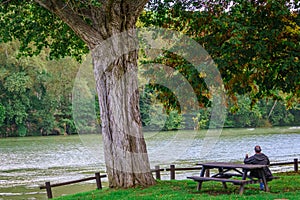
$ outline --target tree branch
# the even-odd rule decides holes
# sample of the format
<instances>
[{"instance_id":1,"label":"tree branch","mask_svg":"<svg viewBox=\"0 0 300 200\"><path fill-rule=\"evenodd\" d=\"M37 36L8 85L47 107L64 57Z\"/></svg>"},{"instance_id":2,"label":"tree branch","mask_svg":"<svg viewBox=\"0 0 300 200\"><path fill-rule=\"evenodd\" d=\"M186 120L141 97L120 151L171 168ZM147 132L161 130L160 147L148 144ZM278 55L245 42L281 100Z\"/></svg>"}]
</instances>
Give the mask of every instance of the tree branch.
<instances>
[{"instance_id":1,"label":"tree branch","mask_svg":"<svg viewBox=\"0 0 300 200\"><path fill-rule=\"evenodd\" d=\"M142 12L145 6L149 1L150 0L141 0L137 1L133 0L125 0L129 2L128 3L135 5L135 7L133 11L135 11L135 14L138 15Z\"/></svg>"},{"instance_id":2,"label":"tree branch","mask_svg":"<svg viewBox=\"0 0 300 200\"><path fill-rule=\"evenodd\" d=\"M35 0L36 4L37 3L51 12L57 16L69 26L82 40L86 42L89 47L92 48L95 44L96 46L95 41L99 41L103 40L103 38L101 34L95 29L81 18L82 13L77 12L73 9L71 8L69 4L64 2L60 0ZM84 13L87 14L89 13Z\"/></svg>"},{"instance_id":3,"label":"tree branch","mask_svg":"<svg viewBox=\"0 0 300 200\"><path fill-rule=\"evenodd\" d=\"M93 47L112 35L112 34L124 31L135 27L136 20L144 8L145 4L150 0L100 0L98 1L99 5L95 5L71 0L67 1L59 0L33 0L57 16L63 21L80 37L85 41L90 48L94 48ZM83 19L86 18L92 21L90 25Z\"/></svg>"},{"instance_id":4,"label":"tree branch","mask_svg":"<svg viewBox=\"0 0 300 200\"><path fill-rule=\"evenodd\" d=\"M7 0L5 1L0 3L1 4L5 4L10 2L12 0Z\"/></svg>"}]
</instances>

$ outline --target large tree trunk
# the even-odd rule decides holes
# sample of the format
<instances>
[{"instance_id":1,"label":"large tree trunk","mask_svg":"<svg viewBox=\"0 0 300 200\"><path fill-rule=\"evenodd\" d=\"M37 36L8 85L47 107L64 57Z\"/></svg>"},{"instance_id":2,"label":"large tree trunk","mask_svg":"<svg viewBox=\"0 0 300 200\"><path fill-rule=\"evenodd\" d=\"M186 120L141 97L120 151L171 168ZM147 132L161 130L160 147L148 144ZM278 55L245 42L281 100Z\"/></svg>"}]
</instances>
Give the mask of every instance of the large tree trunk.
<instances>
[{"instance_id":1,"label":"large tree trunk","mask_svg":"<svg viewBox=\"0 0 300 200\"><path fill-rule=\"evenodd\" d=\"M89 47L92 53L98 94L99 98L106 166L110 187L120 187L125 188L139 185L146 186L153 185L155 182L150 170L150 166L147 153L146 146L141 130L141 122L139 110L139 97L137 85L137 50L135 40L135 34L134 30L136 21L144 6L149 0L99 0L97 5L94 1L89 2L79 1L47 0L34 0L38 3L49 10L70 26L70 27ZM122 40L118 40L116 36L123 32L129 32Z\"/></svg>"},{"instance_id":2,"label":"large tree trunk","mask_svg":"<svg viewBox=\"0 0 300 200\"><path fill-rule=\"evenodd\" d=\"M141 131L141 121L139 109L139 100L137 70L137 64L138 52L136 48L135 35L135 30L130 30L121 36L119 35L114 36L98 46L95 47L92 51L94 70L99 98L100 109L102 125L102 131L104 146L105 160L110 187L121 187L125 188L140 185L146 186L155 184L154 180L150 170L146 146L143 135Z\"/></svg>"}]
</instances>

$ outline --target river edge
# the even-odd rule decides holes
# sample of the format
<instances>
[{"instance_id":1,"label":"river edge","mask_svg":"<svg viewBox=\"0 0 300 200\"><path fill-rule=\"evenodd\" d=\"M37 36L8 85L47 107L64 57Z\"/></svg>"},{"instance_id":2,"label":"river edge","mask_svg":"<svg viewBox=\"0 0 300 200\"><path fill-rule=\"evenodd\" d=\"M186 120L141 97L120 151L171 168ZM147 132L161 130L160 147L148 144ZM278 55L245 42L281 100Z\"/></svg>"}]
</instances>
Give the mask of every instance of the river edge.
<instances>
[{"instance_id":1,"label":"river edge","mask_svg":"<svg viewBox=\"0 0 300 200\"><path fill-rule=\"evenodd\" d=\"M92 175L97 171L103 171L104 167L103 163L100 164L96 162L84 163L92 157L86 156L82 156L82 152L86 151L86 147L82 143L81 139L77 136L50 136L48 140L44 141L43 137L8 138L0 139L0 145L1 153L0 160L5 160L11 156L17 160L14 166L13 161L7 164L12 166L12 169L4 169L0 167L0 199L47 199L45 190L39 190L39 186L46 181L59 182L75 180ZM224 129L220 138L220 143L230 141L239 137L253 138L255 136L268 138L276 135L281 136L294 134L299 136L300 128L296 127L276 127L265 129ZM21 164L22 160L18 160L19 153L23 151L28 151L27 159L33 158L29 156L38 156L39 145L47 145L43 148L49 147L49 141L53 142L57 145L54 149L58 155L62 155L63 159L58 158L56 163L50 163L48 167L41 159L41 168L36 162L35 167L27 168L30 164ZM90 183L82 183L77 186L66 186L54 188L54 195L58 196L80 192L79 190L86 191L94 189L96 184ZM184 167L193 165L197 159L193 160L188 159L166 162L160 167L169 167L169 163ZM145 133L146 141L154 140L163 135L170 135L177 136L181 132L176 132L150 133ZM18 150L16 155L12 151L2 152L6 150L13 146L17 146ZM80 160L75 157L81 155L82 159L84 167L75 164ZM175 178L182 179L186 178L186 173L178 173ZM30 181L21 179L24 174L27 178L34 177L37 179ZM6 180L13 179L14 186L10 185ZM168 180L169 176L167 173L162 179ZM204 133L203 130L199 137L200 141ZM281 141L281 138L274 137L278 140ZM251 143L248 147L252 150ZM294 147L291 144L286 147ZM67 157L72 157L69 161ZM173 141L171 136L171 140L168 138L169 141ZM284 160L288 162L293 160ZM266 143L269 147L271 144ZM44 151L44 155L48 155ZM73 152L76 156L72 156ZM22 182L23 180L23 184L18 184ZM48 151L49 156L51 157Z\"/></svg>"}]
</instances>

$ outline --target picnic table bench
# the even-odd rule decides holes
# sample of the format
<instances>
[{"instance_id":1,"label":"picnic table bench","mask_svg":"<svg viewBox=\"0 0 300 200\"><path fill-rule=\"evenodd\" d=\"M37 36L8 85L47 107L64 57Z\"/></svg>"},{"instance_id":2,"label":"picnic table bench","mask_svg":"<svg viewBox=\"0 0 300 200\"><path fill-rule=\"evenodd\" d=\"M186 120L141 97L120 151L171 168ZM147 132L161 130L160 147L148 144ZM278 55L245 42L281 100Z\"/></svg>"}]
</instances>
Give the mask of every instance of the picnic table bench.
<instances>
[{"instance_id":1,"label":"picnic table bench","mask_svg":"<svg viewBox=\"0 0 300 200\"><path fill-rule=\"evenodd\" d=\"M202 184L203 182L208 181L215 181L222 182L224 188L228 188L227 187L226 183L228 182L232 183L236 185L240 185L239 192L239 194L243 194L245 185L247 184L251 184L258 183L261 181L264 185L264 190L268 192L269 190L268 184L264 172L263 168L268 166L264 165L242 164L241 164L221 162L212 162L208 163L203 163L198 165L202 165L202 169L200 173L200 176L191 176L186 178L188 178L198 182L197 190L201 190ZM254 178L248 175L248 172L252 170L257 170L262 180L257 179L259 178ZM219 172L209 177L204 177L206 170L213 169L215 168ZM234 177L241 177L238 179L234 179ZM234 173L231 172L233 171Z\"/></svg>"}]
</instances>

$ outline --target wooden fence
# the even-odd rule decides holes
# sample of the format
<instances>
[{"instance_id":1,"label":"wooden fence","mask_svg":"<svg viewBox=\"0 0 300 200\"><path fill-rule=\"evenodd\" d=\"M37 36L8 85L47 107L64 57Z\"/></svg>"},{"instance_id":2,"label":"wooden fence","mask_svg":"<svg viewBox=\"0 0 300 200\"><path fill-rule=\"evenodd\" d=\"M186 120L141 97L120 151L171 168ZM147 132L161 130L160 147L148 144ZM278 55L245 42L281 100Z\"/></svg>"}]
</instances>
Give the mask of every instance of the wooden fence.
<instances>
[{"instance_id":1,"label":"wooden fence","mask_svg":"<svg viewBox=\"0 0 300 200\"><path fill-rule=\"evenodd\" d=\"M202 169L201 167L197 167L181 168L175 168L175 165L170 165L170 167L168 168L160 168L160 166L155 166L155 169L152 169L151 172L155 172L155 178L160 180L161 178L161 172L164 171L170 171L170 180L174 180L175 178L176 171L189 171L198 170L198 171ZM299 162L297 158L295 158L294 161L290 162L285 162L271 163L270 166L276 166L289 165L293 165L294 167L294 171L297 172L298 172L298 167L300 162ZM207 173L209 173L209 170L207 170ZM208 174L207 175L208 177Z\"/></svg>"},{"instance_id":2,"label":"wooden fence","mask_svg":"<svg viewBox=\"0 0 300 200\"><path fill-rule=\"evenodd\" d=\"M49 199L53 198L52 189L54 187L62 186L72 184L81 182L88 181L96 179L97 190L98 189L102 189L102 185L101 178L105 178L107 176L105 175L100 175L99 171L98 173L95 173L95 176L91 177L85 178L78 180L71 181L59 183L54 184L50 184L50 182L45 182L45 186L40 186L40 189L46 189L47 195L47 196Z\"/></svg>"},{"instance_id":3,"label":"wooden fence","mask_svg":"<svg viewBox=\"0 0 300 200\"><path fill-rule=\"evenodd\" d=\"M107 176L105 175L100 175L100 173L95 173L95 176L82 179L78 180L60 183L54 184L50 184L50 182L45 182L45 186L41 186L40 189L46 189L47 193L47 197L50 199L53 198L52 191L51 187L56 187L66 185L87 181L91 180L96 179L97 189L102 189L102 185L101 178L105 178ZM165 171L169 171L170 173L170 180L174 180L175 178L176 171L198 171L202 169L202 167L192 167L180 168L176 168L175 165L170 165L170 167L168 168L160 168L160 166L155 166L155 169L150 170L152 171L150 172L155 173L155 178L159 180L161 179L161 172ZM270 166L294 165L294 171L298 173L298 167L300 162L299 162L297 158L295 158L294 161L290 162L271 163ZM207 173L209 173L209 170L207 170ZM207 177L210 174L206 174Z\"/></svg>"}]
</instances>

